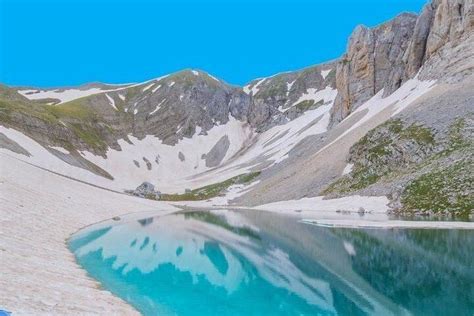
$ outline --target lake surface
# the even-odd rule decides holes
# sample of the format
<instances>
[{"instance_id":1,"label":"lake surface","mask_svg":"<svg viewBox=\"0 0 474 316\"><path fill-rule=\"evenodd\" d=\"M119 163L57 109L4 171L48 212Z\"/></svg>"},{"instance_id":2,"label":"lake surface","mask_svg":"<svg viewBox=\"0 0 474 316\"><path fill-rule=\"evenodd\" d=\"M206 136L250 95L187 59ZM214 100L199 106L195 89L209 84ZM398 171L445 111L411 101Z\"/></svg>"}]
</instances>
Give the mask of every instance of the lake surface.
<instances>
[{"instance_id":1,"label":"lake surface","mask_svg":"<svg viewBox=\"0 0 474 316\"><path fill-rule=\"evenodd\" d=\"M128 302L145 315L470 315L474 315L474 231L443 230L397 229L392 230L332 228L320 227L299 222L296 218L263 212L239 212L222 210L209 212L183 212L154 217L104 222L80 231L70 239L69 246L81 266L106 289Z\"/></svg>"}]
</instances>

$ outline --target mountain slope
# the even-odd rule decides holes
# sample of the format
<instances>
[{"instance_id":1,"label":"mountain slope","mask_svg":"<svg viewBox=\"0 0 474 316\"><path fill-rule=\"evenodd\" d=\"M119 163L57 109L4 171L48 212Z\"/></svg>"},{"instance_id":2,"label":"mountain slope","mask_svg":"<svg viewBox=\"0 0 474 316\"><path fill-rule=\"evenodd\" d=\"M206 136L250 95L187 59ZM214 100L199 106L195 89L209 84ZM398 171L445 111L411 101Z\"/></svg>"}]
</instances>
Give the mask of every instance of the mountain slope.
<instances>
[{"instance_id":1,"label":"mountain slope","mask_svg":"<svg viewBox=\"0 0 474 316\"><path fill-rule=\"evenodd\" d=\"M253 80L242 88L230 85L202 71L187 70L141 83L121 85L90 84L79 87L47 89L0 87L0 151L58 173L110 189L121 191L133 189L146 180L164 193L172 194L213 184L231 183L230 178L258 171L262 173L249 186L223 187L221 194L235 189L238 194L228 195L235 205L254 205L321 195L337 196L356 194L390 196L393 208L403 212L437 210L437 206L412 202L420 198L417 185L432 173L438 178L457 166L458 159L463 159L462 170L472 167L472 145L467 141L462 150L446 151L454 141L449 132L463 119L461 131L463 143L471 137L472 89L474 62L474 8L471 0L435 0L425 6L420 16L405 13L372 29L362 26L357 27L349 40L347 51L340 59L301 70ZM463 197L471 193L472 178L466 177L463 181L470 188L462 192L447 181L440 190L447 193L444 209L461 214L472 212L472 201ZM449 162L432 158L444 152ZM402 174L405 168L411 168L412 176ZM417 191L417 197L408 193Z\"/></svg>"}]
</instances>

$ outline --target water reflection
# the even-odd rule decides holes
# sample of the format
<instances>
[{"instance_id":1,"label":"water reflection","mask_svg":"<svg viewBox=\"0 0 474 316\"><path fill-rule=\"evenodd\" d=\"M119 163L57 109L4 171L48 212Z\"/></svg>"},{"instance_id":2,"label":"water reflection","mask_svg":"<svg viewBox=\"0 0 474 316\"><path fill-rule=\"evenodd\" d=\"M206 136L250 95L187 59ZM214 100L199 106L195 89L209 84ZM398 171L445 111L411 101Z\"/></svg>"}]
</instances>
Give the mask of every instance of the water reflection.
<instances>
[{"instance_id":1,"label":"water reflection","mask_svg":"<svg viewBox=\"0 0 474 316\"><path fill-rule=\"evenodd\" d=\"M464 231L398 230L394 231L331 229L306 225L280 215L258 212L234 212L222 210L210 212L184 212L159 217L115 223L110 226L80 232L71 239L70 246L80 264L109 290L128 301L144 314L211 315L386 315L446 313L443 314L471 315L474 308L474 272L472 267L474 244L474 233Z\"/></svg>"}]
</instances>

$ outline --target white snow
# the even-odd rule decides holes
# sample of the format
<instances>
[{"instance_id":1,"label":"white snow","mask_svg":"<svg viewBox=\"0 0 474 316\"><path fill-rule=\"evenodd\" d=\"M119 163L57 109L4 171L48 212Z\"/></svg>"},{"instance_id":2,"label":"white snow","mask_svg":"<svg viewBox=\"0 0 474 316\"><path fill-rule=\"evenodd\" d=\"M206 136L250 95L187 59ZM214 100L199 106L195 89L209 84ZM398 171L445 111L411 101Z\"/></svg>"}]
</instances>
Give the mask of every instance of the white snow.
<instances>
[{"instance_id":1,"label":"white snow","mask_svg":"<svg viewBox=\"0 0 474 316\"><path fill-rule=\"evenodd\" d=\"M258 92L259 90L258 86L262 83L269 78L262 78L256 83L252 85L252 84L244 86L243 89L246 94L251 94L255 96ZM252 88L249 87L252 86Z\"/></svg>"},{"instance_id":2,"label":"white snow","mask_svg":"<svg viewBox=\"0 0 474 316\"><path fill-rule=\"evenodd\" d=\"M115 84L116 87L111 89L102 89L98 88L80 89L75 88L60 90L62 89L55 89L51 90L45 89L28 89L18 90L18 92L27 98L31 100L35 100L49 98L59 99L60 103L59 104L71 101L80 98L96 94L124 90L133 87L141 86L145 84L150 83L144 87L143 91L145 91L151 87L154 83L159 81L169 76L170 75L165 75L158 78L156 78L143 82L139 83L119 84ZM119 95L122 100L126 100L124 96ZM170 87L175 83L173 82Z\"/></svg>"},{"instance_id":3,"label":"white snow","mask_svg":"<svg viewBox=\"0 0 474 316\"><path fill-rule=\"evenodd\" d=\"M70 154L70 152L66 149L62 147L52 146L49 147L51 148L65 154Z\"/></svg>"},{"instance_id":4,"label":"white snow","mask_svg":"<svg viewBox=\"0 0 474 316\"><path fill-rule=\"evenodd\" d=\"M192 70L192 73L196 76L200 75L199 74L199 72L194 70Z\"/></svg>"},{"instance_id":5,"label":"white snow","mask_svg":"<svg viewBox=\"0 0 474 316\"><path fill-rule=\"evenodd\" d=\"M254 207L254 209L265 210L277 212L290 212L298 210L316 212L328 212L341 211L358 212L362 206L367 211L374 213L380 213L384 214L387 212L389 200L385 196L379 197L372 197L355 195L334 199L327 199L325 200L323 196L308 198L304 198L297 200L291 200L275 202Z\"/></svg>"},{"instance_id":6,"label":"white snow","mask_svg":"<svg viewBox=\"0 0 474 316\"><path fill-rule=\"evenodd\" d=\"M104 95L106 96L108 100L110 105L117 111L118 110L115 104L115 100L107 94Z\"/></svg>"},{"instance_id":7,"label":"white snow","mask_svg":"<svg viewBox=\"0 0 474 316\"><path fill-rule=\"evenodd\" d=\"M126 95L118 94L119 98L123 101L125 101L126 97L124 96Z\"/></svg>"},{"instance_id":8,"label":"white snow","mask_svg":"<svg viewBox=\"0 0 474 316\"><path fill-rule=\"evenodd\" d=\"M155 85L155 82L153 82L145 86L142 90L142 92L144 92L151 88L151 87Z\"/></svg>"},{"instance_id":9,"label":"white snow","mask_svg":"<svg viewBox=\"0 0 474 316\"><path fill-rule=\"evenodd\" d=\"M152 89L152 93L155 93L161 86L161 84L158 84L157 86Z\"/></svg>"},{"instance_id":10,"label":"white snow","mask_svg":"<svg viewBox=\"0 0 474 316\"><path fill-rule=\"evenodd\" d=\"M417 229L463 229L474 230L474 222L444 221L413 221L391 220L385 220L381 221L377 220L353 219L303 219L302 222L319 226L329 227L350 228L361 228L384 229L388 229L403 228L408 229L412 228Z\"/></svg>"},{"instance_id":11,"label":"white snow","mask_svg":"<svg viewBox=\"0 0 474 316\"><path fill-rule=\"evenodd\" d=\"M209 77L218 82L220 82L220 80L213 76L209 74L207 74Z\"/></svg>"},{"instance_id":12,"label":"white snow","mask_svg":"<svg viewBox=\"0 0 474 316\"><path fill-rule=\"evenodd\" d=\"M171 82L170 82L168 86L171 87L176 83L173 81Z\"/></svg>"},{"instance_id":13,"label":"white snow","mask_svg":"<svg viewBox=\"0 0 474 316\"><path fill-rule=\"evenodd\" d=\"M134 109L134 112L133 112L135 116L138 112L138 109Z\"/></svg>"},{"instance_id":14,"label":"white snow","mask_svg":"<svg viewBox=\"0 0 474 316\"><path fill-rule=\"evenodd\" d=\"M117 315L139 315L136 311L119 298L104 290L77 263L68 248L66 240L79 229L88 225L130 212L154 212L155 216L175 211L177 209L165 203L137 198L104 190L63 177L22 162L13 152L0 150L0 216L1 220L0 257L0 286L1 308L12 311L16 315L88 315L102 313Z\"/></svg>"},{"instance_id":15,"label":"white snow","mask_svg":"<svg viewBox=\"0 0 474 316\"><path fill-rule=\"evenodd\" d=\"M331 69L327 69L329 70L322 70L321 72L321 76L324 78L322 79L326 79L327 75L331 72Z\"/></svg>"},{"instance_id":16,"label":"white snow","mask_svg":"<svg viewBox=\"0 0 474 316\"><path fill-rule=\"evenodd\" d=\"M150 115L152 115L158 111L160 109L162 104L166 101L166 98L164 98L155 108L151 113L150 111Z\"/></svg>"},{"instance_id":17,"label":"white snow","mask_svg":"<svg viewBox=\"0 0 474 316\"><path fill-rule=\"evenodd\" d=\"M209 169L202 158L202 154L207 154L221 137L227 135L230 142L229 148L223 160L223 164L240 150L252 134L250 128L243 123L231 117L227 124L216 126L207 132L207 135L200 135L196 133L192 138L184 138L173 146L163 144L161 140L154 136L149 135L140 140L130 135L129 138L133 144L129 144L124 140L117 141L121 147L120 151L109 149L106 154L107 159L88 152L84 152L84 157L113 175L115 179L110 185L115 188L124 189L134 188L144 181L149 181L162 191L168 193L183 192L185 188L195 188L225 180L235 175L240 170L233 170L226 172L215 171L219 174L209 174L197 175ZM161 158L159 165L153 165L152 171L145 168L137 168L132 162L133 160L142 161L144 157L153 162L158 154ZM187 158L182 163L178 158L179 151Z\"/></svg>"},{"instance_id":18,"label":"white snow","mask_svg":"<svg viewBox=\"0 0 474 316\"><path fill-rule=\"evenodd\" d=\"M391 106L393 107L392 117L397 114L408 106L421 96L431 90L435 85L435 81L421 81L416 78L408 80L400 88L390 95L384 98L383 95L383 90L380 91L374 96L358 108L343 120L350 120L351 118L359 113L367 110L367 112L359 121L354 124L332 142L324 147L321 151L353 131L355 129L363 124L384 110Z\"/></svg>"},{"instance_id":19,"label":"white snow","mask_svg":"<svg viewBox=\"0 0 474 316\"><path fill-rule=\"evenodd\" d=\"M296 80L292 80L294 81L287 83L287 90L286 95L288 96L290 92L292 87Z\"/></svg>"},{"instance_id":20,"label":"white snow","mask_svg":"<svg viewBox=\"0 0 474 316\"><path fill-rule=\"evenodd\" d=\"M67 102L80 98L96 94L107 92L115 91L125 89L124 86L116 89L104 90L97 88L92 88L84 90L77 89L73 89L59 90L60 89L52 90L18 90L18 92L27 98L31 100L35 100L49 98L59 99L61 104ZM33 91L38 91L32 94L26 94Z\"/></svg>"},{"instance_id":21,"label":"white snow","mask_svg":"<svg viewBox=\"0 0 474 316\"><path fill-rule=\"evenodd\" d=\"M352 170L354 165L350 163L348 164L347 164L343 170L342 175L346 175L350 173Z\"/></svg>"}]
</instances>

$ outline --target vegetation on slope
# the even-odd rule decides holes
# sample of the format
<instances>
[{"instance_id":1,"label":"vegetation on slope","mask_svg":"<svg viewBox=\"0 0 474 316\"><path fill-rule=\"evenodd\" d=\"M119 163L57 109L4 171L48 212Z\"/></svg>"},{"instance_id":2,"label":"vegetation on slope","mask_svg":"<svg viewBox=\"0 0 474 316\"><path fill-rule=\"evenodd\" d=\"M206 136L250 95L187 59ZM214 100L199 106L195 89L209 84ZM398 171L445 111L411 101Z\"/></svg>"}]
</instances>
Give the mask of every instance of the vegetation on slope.
<instances>
[{"instance_id":1,"label":"vegetation on slope","mask_svg":"<svg viewBox=\"0 0 474 316\"><path fill-rule=\"evenodd\" d=\"M249 183L253 180L260 175L260 172L251 172L253 173L244 174L233 177L222 182L217 183L209 185L199 188L195 189L183 194L162 194L159 200L172 201L183 201L206 200L218 196L226 190L232 185L239 184L244 184Z\"/></svg>"},{"instance_id":2,"label":"vegetation on slope","mask_svg":"<svg viewBox=\"0 0 474 316\"><path fill-rule=\"evenodd\" d=\"M474 175L472 153L474 148L466 119L459 119L452 123L447 133L436 138L433 130L424 126L413 124L405 127L401 120L390 120L372 130L351 148L349 162L354 164L351 173L338 179L327 187L322 194L347 194L370 188L374 184L390 186L390 183L397 183L399 193L394 194L394 198L399 200L401 206L397 211L402 213L443 214L449 214L464 217L474 212Z\"/></svg>"}]
</instances>

